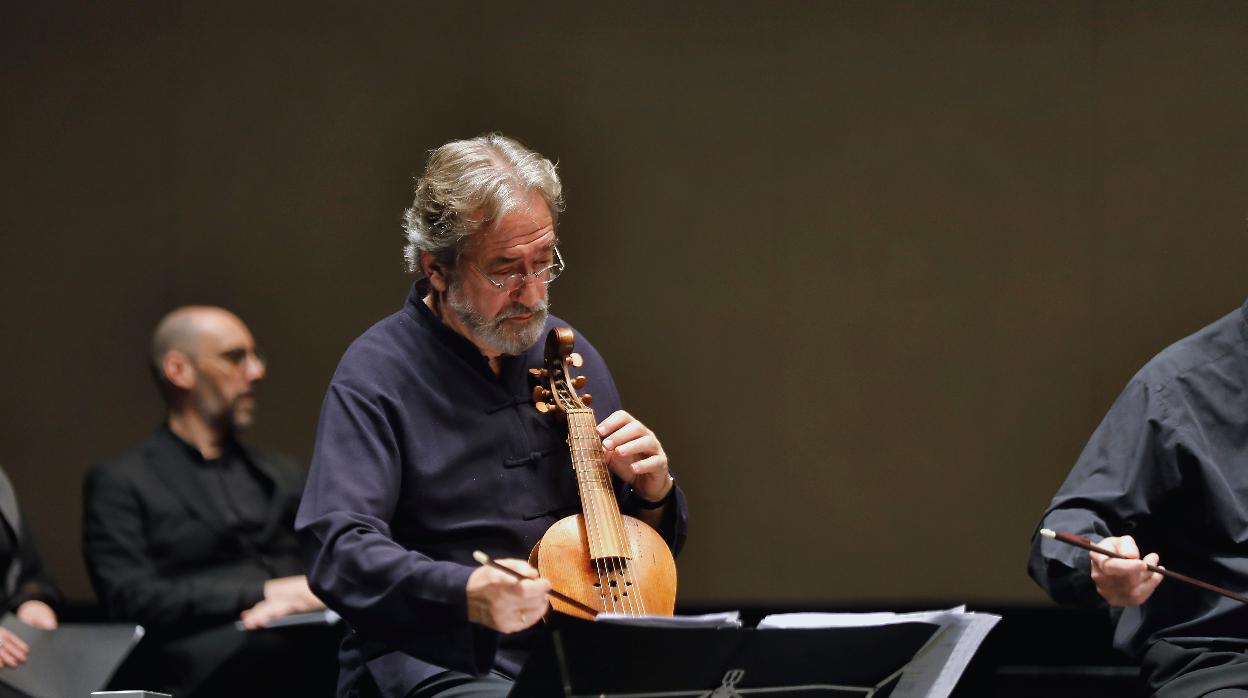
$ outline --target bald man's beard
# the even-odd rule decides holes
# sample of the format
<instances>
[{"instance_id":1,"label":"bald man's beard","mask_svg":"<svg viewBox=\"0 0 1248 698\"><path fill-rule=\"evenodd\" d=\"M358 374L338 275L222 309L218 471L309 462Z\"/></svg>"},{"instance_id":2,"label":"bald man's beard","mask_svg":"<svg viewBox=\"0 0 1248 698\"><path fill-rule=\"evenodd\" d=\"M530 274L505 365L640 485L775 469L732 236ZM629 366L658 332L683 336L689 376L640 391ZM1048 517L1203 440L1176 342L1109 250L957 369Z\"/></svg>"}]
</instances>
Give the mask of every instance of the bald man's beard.
<instances>
[{"instance_id":1,"label":"bald man's beard","mask_svg":"<svg viewBox=\"0 0 1248 698\"><path fill-rule=\"evenodd\" d=\"M253 393L246 393L227 401L219 396L199 394L193 396L196 411L210 424L222 433L241 432L251 427L255 418L256 401Z\"/></svg>"},{"instance_id":2,"label":"bald man's beard","mask_svg":"<svg viewBox=\"0 0 1248 698\"><path fill-rule=\"evenodd\" d=\"M544 299L532 307L516 302L505 308L492 319L487 319L464 297L460 283L456 280L452 282L445 296L445 303L470 333L474 341L505 355L521 355L536 344L542 334L548 314L549 302ZM520 323L507 322L508 318L532 313L534 317Z\"/></svg>"}]
</instances>

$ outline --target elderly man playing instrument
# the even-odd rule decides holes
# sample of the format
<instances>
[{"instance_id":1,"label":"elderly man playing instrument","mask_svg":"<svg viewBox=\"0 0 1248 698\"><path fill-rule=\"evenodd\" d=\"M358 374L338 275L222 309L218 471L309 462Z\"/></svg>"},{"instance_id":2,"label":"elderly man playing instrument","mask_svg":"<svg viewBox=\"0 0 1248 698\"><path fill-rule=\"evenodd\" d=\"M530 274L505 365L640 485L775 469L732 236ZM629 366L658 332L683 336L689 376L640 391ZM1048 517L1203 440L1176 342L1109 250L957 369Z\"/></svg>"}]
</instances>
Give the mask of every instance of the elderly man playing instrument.
<instances>
[{"instance_id":1,"label":"elderly man playing instrument","mask_svg":"<svg viewBox=\"0 0 1248 698\"><path fill-rule=\"evenodd\" d=\"M311 586L352 627L342 646L339 696L505 696L528 652L534 628L547 609L548 583L539 579L521 581L473 561L473 550L481 550L529 577L537 575L523 560L552 522L580 509L566 441L566 426L539 413L530 400L529 369L542 366L540 339L553 327L567 324L548 313L547 288L567 266L557 246L556 221L562 206L561 184L552 162L508 138L495 134L446 144L432 152L406 215L406 261L419 278L402 309L371 327L348 348L336 370L323 404L309 479L296 525L309 553ZM652 430L623 410L609 371L595 348L577 334L576 344L595 399L593 404L621 508L652 525L676 552L684 541L687 517L685 498L670 476L665 452Z\"/></svg>"}]
</instances>

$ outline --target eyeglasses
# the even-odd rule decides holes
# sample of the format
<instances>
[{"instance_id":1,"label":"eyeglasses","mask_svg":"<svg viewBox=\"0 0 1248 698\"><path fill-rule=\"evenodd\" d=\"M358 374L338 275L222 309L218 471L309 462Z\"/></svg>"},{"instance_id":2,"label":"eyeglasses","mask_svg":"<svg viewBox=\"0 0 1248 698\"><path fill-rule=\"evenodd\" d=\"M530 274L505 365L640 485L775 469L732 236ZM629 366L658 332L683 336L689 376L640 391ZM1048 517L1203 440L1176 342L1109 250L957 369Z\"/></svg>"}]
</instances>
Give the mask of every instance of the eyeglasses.
<instances>
[{"instance_id":1,"label":"eyeglasses","mask_svg":"<svg viewBox=\"0 0 1248 698\"><path fill-rule=\"evenodd\" d=\"M258 351L241 347L220 353L220 357L229 363L237 369L244 369L249 359L255 362L262 371L267 368L267 357Z\"/></svg>"},{"instance_id":2,"label":"eyeglasses","mask_svg":"<svg viewBox=\"0 0 1248 698\"><path fill-rule=\"evenodd\" d=\"M527 280L531 277L547 286L560 276L566 267L566 266L557 248L553 248L555 263L549 266L530 273L515 273L508 275L488 275L470 261L469 265L491 284L497 291L509 293L513 293L523 288Z\"/></svg>"}]
</instances>

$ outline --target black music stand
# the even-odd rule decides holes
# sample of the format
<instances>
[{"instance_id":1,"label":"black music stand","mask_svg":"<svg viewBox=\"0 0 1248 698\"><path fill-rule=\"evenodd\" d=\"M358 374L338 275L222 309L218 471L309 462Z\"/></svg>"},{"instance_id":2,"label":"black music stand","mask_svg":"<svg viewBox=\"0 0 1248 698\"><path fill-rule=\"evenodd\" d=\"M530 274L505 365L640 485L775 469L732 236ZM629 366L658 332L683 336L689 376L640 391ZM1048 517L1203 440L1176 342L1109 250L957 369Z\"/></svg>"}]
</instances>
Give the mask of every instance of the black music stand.
<instances>
[{"instance_id":1,"label":"black music stand","mask_svg":"<svg viewBox=\"0 0 1248 698\"><path fill-rule=\"evenodd\" d=\"M776 695L791 698L883 698L890 695L905 666L940 628L936 624L916 622L864 627L808 629L766 629L679 627L641 627L608 623L594 623L555 614L509 696L516 698L563 696L567 698L727 698Z\"/></svg>"}]
</instances>

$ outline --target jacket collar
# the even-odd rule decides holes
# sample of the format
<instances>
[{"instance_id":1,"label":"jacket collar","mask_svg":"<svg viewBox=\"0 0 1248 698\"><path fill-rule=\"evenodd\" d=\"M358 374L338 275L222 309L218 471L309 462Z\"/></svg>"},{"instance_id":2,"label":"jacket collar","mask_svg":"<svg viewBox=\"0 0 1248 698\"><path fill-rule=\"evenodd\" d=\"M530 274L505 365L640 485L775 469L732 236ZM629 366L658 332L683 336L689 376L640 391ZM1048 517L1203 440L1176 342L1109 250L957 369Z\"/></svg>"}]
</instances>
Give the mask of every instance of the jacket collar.
<instances>
[{"instance_id":1,"label":"jacket collar","mask_svg":"<svg viewBox=\"0 0 1248 698\"><path fill-rule=\"evenodd\" d=\"M14 489L5 472L0 468L0 517L3 517L3 525L6 525L13 535L15 545L17 549L21 548L23 532L20 525L21 517ZM15 554L7 572L0 581L3 585L3 591L7 598L11 598L16 594L22 571L21 555Z\"/></svg>"},{"instance_id":2,"label":"jacket collar","mask_svg":"<svg viewBox=\"0 0 1248 698\"><path fill-rule=\"evenodd\" d=\"M22 534L20 523L20 514L14 488L6 473L0 468L0 516L13 533L16 539L20 542Z\"/></svg>"},{"instance_id":3,"label":"jacket collar","mask_svg":"<svg viewBox=\"0 0 1248 698\"><path fill-rule=\"evenodd\" d=\"M519 356L505 355L500 357L500 375L496 376L490 367L489 362L474 343L445 324L423 300L431 288L428 279L422 278L412 285L403 311L415 320L417 326L434 338L444 349L455 355L470 366L490 384L505 393L519 386L518 400L527 401L527 365L540 365L544 342L540 340L524 354ZM548 315L542 338L556 323L555 315ZM532 362L535 355L536 363Z\"/></svg>"}]
</instances>

